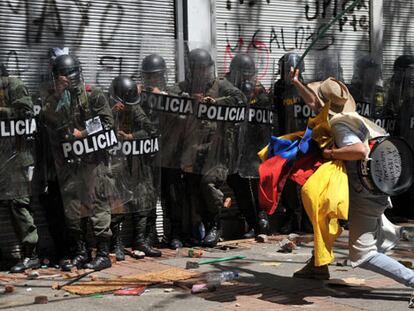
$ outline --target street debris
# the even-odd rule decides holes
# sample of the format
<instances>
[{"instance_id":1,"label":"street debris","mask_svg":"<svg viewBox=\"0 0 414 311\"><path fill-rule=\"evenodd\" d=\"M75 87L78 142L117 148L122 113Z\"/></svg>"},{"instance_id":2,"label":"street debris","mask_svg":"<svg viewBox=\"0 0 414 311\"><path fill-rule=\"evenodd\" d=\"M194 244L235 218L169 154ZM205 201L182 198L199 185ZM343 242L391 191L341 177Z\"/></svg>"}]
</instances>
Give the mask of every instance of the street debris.
<instances>
[{"instance_id":1,"label":"street debris","mask_svg":"<svg viewBox=\"0 0 414 311\"><path fill-rule=\"evenodd\" d=\"M283 239L280 243L279 241L280 249L279 248L278 252L285 253L290 253L295 249L297 248L296 244L292 241L288 239Z\"/></svg>"},{"instance_id":2,"label":"street debris","mask_svg":"<svg viewBox=\"0 0 414 311\"><path fill-rule=\"evenodd\" d=\"M36 296L34 299L34 304L47 304L48 302L48 297L46 296Z\"/></svg>"},{"instance_id":3,"label":"street debris","mask_svg":"<svg viewBox=\"0 0 414 311\"><path fill-rule=\"evenodd\" d=\"M267 235L264 234L260 234L256 237L256 241L260 243L268 243L269 239Z\"/></svg>"},{"instance_id":4,"label":"street debris","mask_svg":"<svg viewBox=\"0 0 414 311\"><path fill-rule=\"evenodd\" d=\"M15 291L15 287L12 285L5 285L4 288L4 292L7 293L11 293Z\"/></svg>"},{"instance_id":5,"label":"street debris","mask_svg":"<svg viewBox=\"0 0 414 311\"><path fill-rule=\"evenodd\" d=\"M192 248L188 250L188 257L194 258L198 258L202 257L204 253L203 250L199 249L194 249Z\"/></svg>"},{"instance_id":6,"label":"street debris","mask_svg":"<svg viewBox=\"0 0 414 311\"><path fill-rule=\"evenodd\" d=\"M262 266L271 266L276 267L281 265L281 263L279 262L266 262L259 264Z\"/></svg>"},{"instance_id":7,"label":"street debris","mask_svg":"<svg viewBox=\"0 0 414 311\"><path fill-rule=\"evenodd\" d=\"M242 255L235 255L237 256L233 256L223 257L219 258L210 260L206 260L198 262L191 261L187 261L186 265L186 269L195 269L199 268L200 265L210 264L219 262L230 261L238 259L243 259L246 257Z\"/></svg>"},{"instance_id":8,"label":"street debris","mask_svg":"<svg viewBox=\"0 0 414 311\"><path fill-rule=\"evenodd\" d=\"M140 296L146 289L146 287L144 286L140 286L136 287L117 290L114 293L114 295L119 296Z\"/></svg>"},{"instance_id":9,"label":"street debris","mask_svg":"<svg viewBox=\"0 0 414 311\"><path fill-rule=\"evenodd\" d=\"M169 293L173 292L175 290L172 288L166 288L165 287L164 292Z\"/></svg>"}]
</instances>

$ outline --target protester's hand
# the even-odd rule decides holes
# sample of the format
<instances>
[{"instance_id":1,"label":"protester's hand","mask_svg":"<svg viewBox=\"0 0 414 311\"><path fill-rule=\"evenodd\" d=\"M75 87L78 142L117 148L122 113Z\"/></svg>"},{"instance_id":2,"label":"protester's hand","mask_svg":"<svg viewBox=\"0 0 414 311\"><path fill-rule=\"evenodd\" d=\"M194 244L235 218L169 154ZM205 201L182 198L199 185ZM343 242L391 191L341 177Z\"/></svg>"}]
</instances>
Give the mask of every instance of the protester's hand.
<instances>
[{"instance_id":1,"label":"protester's hand","mask_svg":"<svg viewBox=\"0 0 414 311\"><path fill-rule=\"evenodd\" d=\"M76 138L78 138L78 139L83 137L82 134L83 133L79 130L75 128L73 131L72 135Z\"/></svg>"},{"instance_id":2,"label":"protester's hand","mask_svg":"<svg viewBox=\"0 0 414 311\"><path fill-rule=\"evenodd\" d=\"M119 131L118 132L119 137L120 137L124 140L131 140L133 139L133 135L132 134L128 134L121 130Z\"/></svg>"},{"instance_id":3,"label":"protester's hand","mask_svg":"<svg viewBox=\"0 0 414 311\"><path fill-rule=\"evenodd\" d=\"M300 73L299 69L295 69L292 67L290 67L290 70L289 77L292 83L293 84L301 82L299 80L299 78Z\"/></svg>"},{"instance_id":4,"label":"protester's hand","mask_svg":"<svg viewBox=\"0 0 414 311\"><path fill-rule=\"evenodd\" d=\"M56 81L55 88L56 86L56 91L60 96L64 91L64 90L68 88L70 85L70 81L67 77L63 76L58 76L58 77Z\"/></svg>"},{"instance_id":5,"label":"protester's hand","mask_svg":"<svg viewBox=\"0 0 414 311\"><path fill-rule=\"evenodd\" d=\"M123 103L119 102L118 102L113 106L112 110L113 108L113 110L118 112L123 110L125 109L125 105Z\"/></svg>"},{"instance_id":6,"label":"protester's hand","mask_svg":"<svg viewBox=\"0 0 414 311\"><path fill-rule=\"evenodd\" d=\"M322 152L322 156L324 159L333 160L333 148L324 148Z\"/></svg>"}]
</instances>

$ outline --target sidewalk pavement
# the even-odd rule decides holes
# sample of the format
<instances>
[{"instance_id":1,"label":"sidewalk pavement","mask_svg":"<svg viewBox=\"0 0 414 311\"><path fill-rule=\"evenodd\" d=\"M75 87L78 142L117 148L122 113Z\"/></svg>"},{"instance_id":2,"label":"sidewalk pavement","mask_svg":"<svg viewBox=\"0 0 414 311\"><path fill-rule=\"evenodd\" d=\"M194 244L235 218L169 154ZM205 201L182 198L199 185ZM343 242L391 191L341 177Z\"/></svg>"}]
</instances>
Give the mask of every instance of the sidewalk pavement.
<instances>
[{"instance_id":1,"label":"sidewalk pavement","mask_svg":"<svg viewBox=\"0 0 414 311\"><path fill-rule=\"evenodd\" d=\"M42 278L34 280L28 280L26 275L16 275L14 280L5 281L9 274L0 274L0 285L12 284L16 287L13 293L0 293L0 309L27 310L89 310L144 310L215 311L280 310L289 311L298 310L339 311L362 310L389 311L408 310L408 301L412 290L385 277L359 268L353 269L347 265L347 232L345 231L337 241L335 247L336 260L329 268L331 275L331 281L319 281L292 278L292 273L302 267L310 257L312 248L312 235L301 236L302 244L291 253L281 253L279 241L287 236L270 236L268 243L258 243L252 239L241 241L221 243L221 248L205 249L202 259L208 259L234 255L246 255L245 259L200 266L196 271L203 273L214 271L240 271L240 279L225 283L214 291L195 294L190 294L191 280L174 283L169 282L147 287L146 291L140 296L116 296L110 293L82 296L70 294L62 290L51 289L53 284L68 281L60 277L58 269L39 270ZM182 256L186 249L179 254L169 249L162 249L164 255L160 258L148 258L137 260L127 257L126 261L117 263L111 268L88 276L80 282L90 281L91 278L112 278L160 271L167 267L185 268L186 261L198 261L199 259ZM406 242L401 242L390 254L406 261L414 263L414 244ZM48 304L33 304L34 298L40 295L48 296ZM336 284L338 279L348 282L347 286ZM53 277L46 278L45 273Z\"/></svg>"}]
</instances>

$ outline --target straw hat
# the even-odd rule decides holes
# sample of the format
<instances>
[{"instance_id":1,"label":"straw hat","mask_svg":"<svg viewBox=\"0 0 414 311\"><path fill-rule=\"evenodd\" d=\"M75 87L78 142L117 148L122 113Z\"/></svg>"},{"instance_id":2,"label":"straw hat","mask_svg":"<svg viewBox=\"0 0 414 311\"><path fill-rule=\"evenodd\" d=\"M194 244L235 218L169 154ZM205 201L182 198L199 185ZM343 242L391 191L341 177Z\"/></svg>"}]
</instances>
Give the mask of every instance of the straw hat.
<instances>
[{"instance_id":1,"label":"straw hat","mask_svg":"<svg viewBox=\"0 0 414 311\"><path fill-rule=\"evenodd\" d=\"M356 103L345 84L340 81L330 77L323 81L313 82L307 85L310 90L314 93L319 100L322 106L330 102L330 108L329 113L333 115L337 113L346 112L352 112L356 111Z\"/></svg>"}]
</instances>

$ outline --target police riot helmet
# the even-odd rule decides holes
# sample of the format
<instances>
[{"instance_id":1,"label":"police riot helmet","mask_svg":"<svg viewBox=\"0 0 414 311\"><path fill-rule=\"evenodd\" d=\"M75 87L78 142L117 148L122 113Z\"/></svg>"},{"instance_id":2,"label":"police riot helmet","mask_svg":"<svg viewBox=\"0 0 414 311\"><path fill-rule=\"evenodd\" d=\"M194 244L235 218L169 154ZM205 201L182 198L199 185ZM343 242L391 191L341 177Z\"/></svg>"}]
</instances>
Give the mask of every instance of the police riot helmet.
<instances>
[{"instance_id":1,"label":"police riot helmet","mask_svg":"<svg viewBox=\"0 0 414 311\"><path fill-rule=\"evenodd\" d=\"M397 57L395 61L394 60L393 68L394 72L398 71L402 71L406 69L414 66L414 56L410 55L402 55L398 57Z\"/></svg>"},{"instance_id":2,"label":"police riot helmet","mask_svg":"<svg viewBox=\"0 0 414 311\"><path fill-rule=\"evenodd\" d=\"M304 72L305 68L303 60L301 60L301 56L297 53L293 52L290 52L285 54L279 59L278 63L280 78L285 81L288 82L290 81L289 77L290 69L291 67L295 68L298 67L300 73Z\"/></svg>"},{"instance_id":3,"label":"police riot helmet","mask_svg":"<svg viewBox=\"0 0 414 311\"><path fill-rule=\"evenodd\" d=\"M238 55L234 56L230 64L230 72L234 71L241 72L245 75L253 76L256 72L254 60L253 59L250 55L246 54L236 54Z\"/></svg>"},{"instance_id":4,"label":"police riot helmet","mask_svg":"<svg viewBox=\"0 0 414 311\"><path fill-rule=\"evenodd\" d=\"M213 65L214 65L213 59L212 58L210 54L207 50L201 48L197 48L190 51L189 55L190 69L199 68L207 68Z\"/></svg>"},{"instance_id":5,"label":"police riot helmet","mask_svg":"<svg viewBox=\"0 0 414 311\"><path fill-rule=\"evenodd\" d=\"M163 57L157 54L152 54L148 55L143 59L141 69L143 73L151 73L165 71L166 69L166 65L165 61Z\"/></svg>"},{"instance_id":6,"label":"police riot helmet","mask_svg":"<svg viewBox=\"0 0 414 311\"><path fill-rule=\"evenodd\" d=\"M368 78L373 81L374 81L380 78L380 66L378 62L370 55L365 55L356 60L354 64L354 73L352 79L354 82L358 82L358 81L362 82L367 78Z\"/></svg>"},{"instance_id":7,"label":"police riot helmet","mask_svg":"<svg viewBox=\"0 0 414 311\"><path fill-rule=\"evenodd\" d=\"M256 71L254 59L250 55L246 54L236 54L232 59L230 65L229 71L225 77L235 86L241 90L251 91L254 86L255 81L254 81Z\"/></svg>"},{"instance_id":8,"label":"police riot helmet","mask_svg":"<svg viewBox=\"0 0 414 311\"><path fill-rule=\"evenodd\" d=\"M214 78L214 62L210 54L207 50L201 48L197 48L190 51L188 57L188 67L186 79L189 85L189 90L192 94L199 93L203 93L208 85Z\"/></svg>"},{"instance_id":9,"label":"police riot helmet","mask_svg":"<svg viewBox=\"0 0 414 311\"><path fill-rule=\"evenodd\" d=\"M166 87L167 76L166 75L166 63L163 57L157 54L151 54L146 56L143 60L141 65L142 77L142 83L145 89L159 88L160 90L164 90Z\"/></svg>"},{"instance_id":10,"label":"police riot helmet","mask_svg":"<svg viewBox=\"0 0 414 311\"><path fill-rule=\"evenodd\" d=\"M323 81L330 77L332 77L340 81L344 81L343 76L343 69L340 63L339 56L335 54L329 54L323 53L326 55L321 55L321 57L316 60L315 67L315 74L314 81Z\"/></svg>"},{"instance_id":11,"label":"police riot helmet","mask_svg":"<svg viewBox=\"0 0 414 311\"><path fill-rule=\"evenodd\" d=\"M79 92L81 83L83 82L82 72L81 65L80 61L75 57L71 55L61 55L57 57L53 60L52 73L55 80L56 80L58 76L63 76L68 77L71 83L69 90L75 90Z\"/></svg>"},{"instance_id":12,"label":"police riot helmet","mask_svg":"<svg viewBox=\"0 0 414 311\"><path fill-rule=\"evenodd\" d=\"M109 94L111 98L116 102L121 102L128 105L133 105L137 104L140 100L140 96L138 90L136 82L129 77L125 76L116 76L112 81L109 90Z\"/></svg>"},{"instance_id":13,"label":"police riot helmet","mask_svg":"<svg viewBox=\"0 0 414 311\"><path fill-rule=\"evenodd\" d=\"M0 76L3 77L8 77L9 75L8 71L3 63L0 63Z\"/></svg>"}]
</instances>

